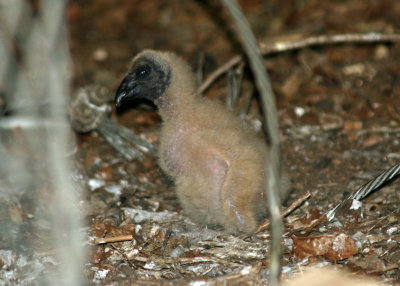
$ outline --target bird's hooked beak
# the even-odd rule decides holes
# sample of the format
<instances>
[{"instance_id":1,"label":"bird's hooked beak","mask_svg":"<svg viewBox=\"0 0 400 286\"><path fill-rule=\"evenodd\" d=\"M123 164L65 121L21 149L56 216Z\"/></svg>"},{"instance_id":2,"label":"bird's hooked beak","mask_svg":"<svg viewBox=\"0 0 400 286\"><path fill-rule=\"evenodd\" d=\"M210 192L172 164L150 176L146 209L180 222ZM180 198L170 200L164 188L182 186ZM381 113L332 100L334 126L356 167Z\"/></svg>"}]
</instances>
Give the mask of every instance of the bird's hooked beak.
<instances>
[{"instance_id":1,"label":"bird's hooked beak","mask_svg":"<svg viewBox=\"0 0 400 286\"><path fill-rule=\"evenodd\" d=\"M123 80L119 86L116 93L115 102L117 108L120 108L123 103L131 100L135 98L135 92L134 94L136 84L134 79L132 79L128 74Z\"/></svg>"},{"instance_id":2,"label":"bird's hooked beak","mask_svg":"<svg viewBox=\"0 0 400 286\"><path fill-rule=\"evenodd\" d=\"M115 103L118 108L125 104L138 99L144 99L149 100L154 103L166 92L171 80L171 72L168 66L160 59L156 60L143 56L134 61L132 68L122 81L116 92Z\"/></svg>"}]
</instances>

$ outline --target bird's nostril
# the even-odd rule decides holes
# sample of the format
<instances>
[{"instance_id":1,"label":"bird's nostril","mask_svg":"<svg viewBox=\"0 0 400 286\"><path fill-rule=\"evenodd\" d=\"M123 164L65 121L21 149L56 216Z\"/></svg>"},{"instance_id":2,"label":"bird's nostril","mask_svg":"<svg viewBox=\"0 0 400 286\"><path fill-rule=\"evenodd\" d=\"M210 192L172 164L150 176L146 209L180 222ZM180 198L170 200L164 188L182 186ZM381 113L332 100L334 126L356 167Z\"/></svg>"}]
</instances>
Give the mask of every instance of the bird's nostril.
<instances>
[{"instance_id":1,"label":"bird's nostril","mask_svg":"<svg viewBox=\"0 0 400 286\"><path fill-rule=\"evenodd\" d=\"M115 103L117 107L120 107L123 101L126 96L126 92L124 91L119 91L118 90L117 95L115 99Z\"/></svg>"}]
</instances>

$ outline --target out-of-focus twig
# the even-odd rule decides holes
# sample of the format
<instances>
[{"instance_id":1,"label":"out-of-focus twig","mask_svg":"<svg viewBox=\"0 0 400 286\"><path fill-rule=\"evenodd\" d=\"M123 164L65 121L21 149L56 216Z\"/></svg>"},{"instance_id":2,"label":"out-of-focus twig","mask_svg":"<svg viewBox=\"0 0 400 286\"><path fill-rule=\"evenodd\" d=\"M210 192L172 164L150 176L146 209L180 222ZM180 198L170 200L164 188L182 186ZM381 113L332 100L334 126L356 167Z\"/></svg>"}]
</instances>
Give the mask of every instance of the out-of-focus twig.
<instances>
[{"instance_id":1,"label":"out-of-focus twig","mask_svg":"<svg viewBox=\"0 0 400 286\"><path fill-rule=\"evenodd\" d=\"M157 150L155 146L147 141L136 135L129 129L121 125L110 119L108 119L103 123L103 127L115 130L119 136L127 142L134 145L137 149L145 153L148 153L154 156L156 156Z\"/></svg>"},{"instance_id":2,"label":"out-of-focus twig","mask_svg":"<svg viewBox=\"0 0 400 286\"><path fill-rule=\"evenodd\" d=\"M243 64L239 66L234 70L233 69L228 72L228 79L227 84L228 94L226 100L226 105L229 110L233 110L237 103L239 99L244 75Z\"/></svg>"},{"instance_id":3,"label":"out-of-focus twig","mask_svg":"<svg viewBox=\"0 0 400 286\"><path fill-rule=\"evenodd\" d=\"M117 128L117 123L108 118L104 120L103 124L99 126L98 131L111 146L115 150L119 153L126 159L129 161L136 159L140 161L144 160L144 155L138 150L132 146L127 143L120 135Z\"/></svg>"},{"instance_id":4,"label":"out-of-focus twig","mask_svg":"<svg viewBox=\"0 0 400 286\"><path fill-rule=\"evenodd\" d=\"M286 52L308 47L338 44L343 44L362 43L366 44L371 43L396 42L400 41L400 34L370 33L363 34L357 33L352 34L344 34L330 35L312 36L304 39L292 41L287 41L272 43L260 43L261 55L266 56L270 54L281 52ZM218 68L208 76L198 89L198 93L200 94L206 91L210 87L213 82L230 69L239 63L244 59L240 54L232 58L227 62Z\"/></svg>"},{"instance_id":5,"label":"out-of-focus twig","mask_svg":"<svg viewBox=\"0 0 400 286\"><path fill-rule=\"evenodd\" d=\"M264 66L262 57L257 45L257 42L252 32L240 7L236 1L232 0L222 0L222 2L230 14L237 27L239 34L241 38L243 47L249 60L250 66L255 77L255 82L261 97L263 110L265 118L267 132L270 137L270 147L268 151L268 160L266 166L266 194L268 198L268 202L271 218L272 233L271 238L271 253L270 274L269 279L270 285L278 285L280 276L282 248L281 243L282 229L282 225L279 208L280 203L279 190L279 183L280 157L279 128L275 103L271 86L268 75Z\"/></svg>"},{"instance_id":6,"label":"out-of-focus twig","mask_svg":"<svg viewBox=\"0 0 400 286\"><path fill-rule=\"evenodd\" d=\"M77 132L88 132L96 130L101 134L110 145L126 159L130 161L136 159L141 161L145 158L142 152L155 156L156 152L156 148L150 143L136 135L130 130L126 128L109 118L111 111L110 100L110 95L108 89L97 86L88 86L78 90L74 95L69 105L69 116L71 125Z\"/></svg>"}]
</instances>

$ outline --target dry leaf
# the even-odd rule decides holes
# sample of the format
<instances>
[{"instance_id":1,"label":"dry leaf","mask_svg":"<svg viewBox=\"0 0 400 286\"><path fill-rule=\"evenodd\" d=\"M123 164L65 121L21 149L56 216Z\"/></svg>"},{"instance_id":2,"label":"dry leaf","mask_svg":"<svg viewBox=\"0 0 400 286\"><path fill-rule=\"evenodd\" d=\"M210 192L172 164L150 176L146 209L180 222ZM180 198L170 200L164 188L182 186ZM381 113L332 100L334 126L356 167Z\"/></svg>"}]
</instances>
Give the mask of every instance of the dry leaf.
<instances>
[{"instance_id":1,"label":"dry leaf","mask_svg":"<svg viewBox=\"0 0 400 286\"><path fill-rule=\"evenodd\" d=\"M309 256L322 256L328 259L337 261L345 259L350 257L359 252L354 240L350 237L343 233L335 235L326 235L311 237L300 237L292 236L293 242L293 252L300 260Z\"/></svg>"}]
</instances>

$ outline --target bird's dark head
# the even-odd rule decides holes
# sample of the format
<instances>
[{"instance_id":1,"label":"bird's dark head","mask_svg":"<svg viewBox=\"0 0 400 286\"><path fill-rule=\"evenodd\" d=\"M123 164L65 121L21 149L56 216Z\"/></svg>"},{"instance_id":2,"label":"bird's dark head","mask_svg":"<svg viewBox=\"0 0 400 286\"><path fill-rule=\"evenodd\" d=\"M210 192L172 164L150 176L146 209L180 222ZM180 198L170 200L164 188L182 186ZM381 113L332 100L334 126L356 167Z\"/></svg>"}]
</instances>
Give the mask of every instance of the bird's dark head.
<instances>
[{"instance_id":1,"label":"bird's dark head","mask_svg":"<svg viewBox=\"0 0 400 286\"><path fill-rule=\"evenodd\" d=\"M171 83L171 69L166 59L166 53L159 52L150 50L146 50L137 55L133 60L131 68L126 76L121 83L117 90L115 100L117 107L119 107L136 99L146 99L156 103L158 99L164 95Z\"/></svg>"}]
</instances>

